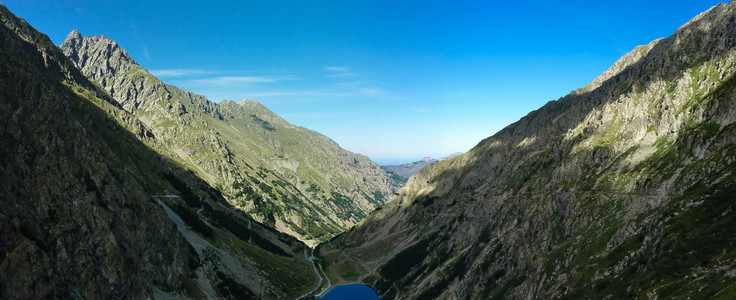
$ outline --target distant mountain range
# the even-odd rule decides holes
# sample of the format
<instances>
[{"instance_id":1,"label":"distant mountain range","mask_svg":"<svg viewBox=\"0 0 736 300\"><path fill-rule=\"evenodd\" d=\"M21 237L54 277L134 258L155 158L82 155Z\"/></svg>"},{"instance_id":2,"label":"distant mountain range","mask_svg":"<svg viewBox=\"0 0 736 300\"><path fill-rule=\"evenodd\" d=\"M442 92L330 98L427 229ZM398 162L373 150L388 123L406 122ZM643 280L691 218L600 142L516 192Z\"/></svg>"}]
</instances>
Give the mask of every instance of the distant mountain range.
<instances>
[{"instance_id":1,"label":"distant mountain range","mask_svg":"<svg viewBox=\"0 0 736 300\"><path fill-rule=\"evenodd\" d=\"M384 165L380 167L389 172L393 173L399 176L405 180L407 180L426 166L432 163L438 162L452 157L463 153L457 152L459 153L454 153L442 158L438 159L433 158L429 157L424 157L422 160L398 165Z\"/></svg>"}]
</instances>

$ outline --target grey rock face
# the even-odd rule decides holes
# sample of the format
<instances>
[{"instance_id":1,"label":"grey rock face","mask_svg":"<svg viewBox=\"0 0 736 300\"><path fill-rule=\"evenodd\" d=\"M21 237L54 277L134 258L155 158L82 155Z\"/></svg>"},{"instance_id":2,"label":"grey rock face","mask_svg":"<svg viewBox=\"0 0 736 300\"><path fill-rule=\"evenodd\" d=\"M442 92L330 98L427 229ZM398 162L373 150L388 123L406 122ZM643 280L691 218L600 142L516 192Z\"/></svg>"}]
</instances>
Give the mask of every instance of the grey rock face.
<instances>
[{"instance_id":1,"label":"grey rock face","mask_svg":"<svg viewBox=\"0 0 736 300\"><path fill-rule=\"evenodd\" d=\"M326 240L358 222L369 212L384 202L398 187L388 174L365 156L346 151L330 139L316 132L290 124L257 102L251 101L212 103L202 96L184 91L163 83L135 62L124 49L106 37L83 37L74 30L60 47L82 72L108 92L127 110L139 118L152 132L154 138L166 146L165 155L196 171L199 176L220 190L230 202L266 225L313 243Z\"/></svg>"},{"instance_id":2,"label":"grey rock face","mask_svg":"<svg viewBox=\"0 0 736 300\"><path fill-rule=\"evenodd\" d=\"M124 113L107 115L104 111L120 111L109 96L98 97L93 87L48 39L0 5L0 67L0 141L0 276L0 299L91 298L153 297L152 285L167 290L178 289L180 275L189 274L197 259L163 212L149 197L150 190L162 180L157 169L166 167L157 157L122 126L136 127L135 122Z\"/></svg>"},{"instance_id":3,"label":"grey rock face","mask_svg":"<svg viewBox=\"0 0 736 300\"><path fill-rule=\"evenodd\" d=\"M225 298L290 299L307 292L317 279L304 255L307 247L301 242L262 226L230 206L217 191L167 157L160 155L165 149L148 128L107 93L85 78L49 39L0 5L0 126L0 282L0 299L68 299ZM68 44L80 46L80 34L72 32Z\"/></svg>"},{"instance_id":4,"label":"grey rock face","mask_svg":"<svg viewBox=\"0 0 736 300\"><path fill-rule=\"evenodd\" d=\"M385 299L476 298L555 298L562 297L600 299L630 298L711 297L731 294L736 264L736 253L729 229L736 225L736 206L732 200L736 194L736 118L736 3L718 5L678 29L671 37L638 47L587 86L537 110L480 143L468 153L425 167L379 210L371 214L364 223L319 249L336 276L370 283ZM362 266L360 273L349 268L354 265Z\"/></svg>"}]
</instances>

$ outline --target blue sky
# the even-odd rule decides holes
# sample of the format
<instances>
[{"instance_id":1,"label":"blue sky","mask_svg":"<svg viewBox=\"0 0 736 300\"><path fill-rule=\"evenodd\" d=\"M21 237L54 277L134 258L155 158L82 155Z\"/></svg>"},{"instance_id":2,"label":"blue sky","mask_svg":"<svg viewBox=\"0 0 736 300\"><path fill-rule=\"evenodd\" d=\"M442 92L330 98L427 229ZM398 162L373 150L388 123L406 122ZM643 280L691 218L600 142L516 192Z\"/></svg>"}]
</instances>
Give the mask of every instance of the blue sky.
<instances>
[{"instance_id":1,"label":"blue sky","mask_svg":"<svg viewBox=\"0 0 736 300\"><path fill-rule=\"evenodd\" d=\"M168 83L207 96L211 101L250 99L259 101L290 122L326 134L346 149L367 155L380 164L414 161L426 156L441 157L454 152L463 152L529 112L586 84L605 70L619 57L636 46L671 34L682 24L720 1L313 1L169 1L5 0L3 5L60 44L73 28L85 35L105 35L117 41L140 64Z\"/></svg>"}]
</instances>

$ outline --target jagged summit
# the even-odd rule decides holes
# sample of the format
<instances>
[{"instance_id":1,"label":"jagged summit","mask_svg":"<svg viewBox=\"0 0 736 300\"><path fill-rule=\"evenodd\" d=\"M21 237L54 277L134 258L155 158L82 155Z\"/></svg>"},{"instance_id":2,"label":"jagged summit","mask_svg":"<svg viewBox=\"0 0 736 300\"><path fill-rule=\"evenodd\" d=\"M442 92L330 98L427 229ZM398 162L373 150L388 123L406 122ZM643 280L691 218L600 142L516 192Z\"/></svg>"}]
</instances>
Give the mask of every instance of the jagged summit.
<instances>
[{"instance_id":1,"label":"jagged summit","mask_svg":"<svg viewBox=\"0 0 736 300\"><path fill-rule=\"evenodd\" d=\"M304 255L307 246L294 239L264 227L229 205L218 192L166 155L166 149L132 113L126 111L109 95L82 75L50 40L0 5L0 148L0 295L0 299L221 299L233 298L260 299L292 299L311 289L311 283L317 279Z\"/></svg>"},{"instance_id":2,"label":"jagged summit","mask_svg":"<svg viewBox=\"0 0 736 300\"><path fill-rule=\"evenodd\" d=\"M637 46L631 51L621 57L611 66L599 76L597 77L587 85L575 91L575 93L580 93L589 92L601 86L605 82L615 76L628 67L638 62L648 54L650 50L654 48L658 43L665 38L660 38L654 40L647 44Z\"/></svg>"},{"instance_id":3,"label":"jagged summit","mask_svg":"<svg viewBox=\"0 0 736 300\"><path fill-rule=\"evenodd\" d=\"M223 192L230 202L264 224L314 244L326 240L358 222L369 212L377 207L398 188L398 184L389 178L387 173L365 156L347 151L325 136L310 130L292 125L261 104L253 100L212 102L203 96L185 91L164 83L135 62L117 43L105 37L68 38L61 46L64 52L88 78L93 80L151 129L153 135L167 145L169 156L195 171L198 175Z\"/></svg>"},{"instance_id":4,"label":"jagged summit","mask_svg":"<svg viewBox=\"0 0 736 300\"><path fill-rule=\"evenodd\" d=\"M72 42L77 41L82 39L82 35L81 34L78 30L74 29L66 36L65 42L70 41L68 42Z\"/></svg>"},{"instance_id":5,"label":"jagged summit","mask_svg":"<svg viewBox=\"0 0 736 300\"><path fill-rule=\"evenodd\" d=\"M102 36L82 37L81 33L75 29L70 32L65 40L60 46L63 52L82 72L86 76L94 81L99 80L105 76L128 72L134 69L139 69L137 62L131 58L129 54L114 41L103 35ZM134 103L116 96L109 88L108 90L119 103L125 107L130 103ZM140 71L147 73L144 69Z\"/></svg>"}]
</instances>

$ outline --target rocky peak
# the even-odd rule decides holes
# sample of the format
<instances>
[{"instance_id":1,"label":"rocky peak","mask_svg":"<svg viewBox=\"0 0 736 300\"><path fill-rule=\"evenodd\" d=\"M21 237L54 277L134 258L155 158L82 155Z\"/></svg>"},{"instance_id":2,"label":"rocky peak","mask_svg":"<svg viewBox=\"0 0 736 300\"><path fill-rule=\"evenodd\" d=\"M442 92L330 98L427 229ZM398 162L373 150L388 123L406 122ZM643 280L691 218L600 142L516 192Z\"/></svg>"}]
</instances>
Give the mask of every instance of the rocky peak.
<instances>
[{"instance_id":1,"label":"rocky peak","mask_svg":"<svg viewBox=\"0 0 736 300\"><path fill-rule=\"evenodd\" d=\"M378 205L397 188L396 183L390 180L385 172L364 156L348 152L324 135L292 125L256 101L247 100L239 102L226 101L216 104L204 97L165 84L138 64L116 43L104 36L96 37L83 37L78 44L73 38L60 45L65 54L75 61L82 73L108 92L128 111L139 117L143 123L151 128L153 135L170 145L169 152L183 164L195 169L214 186L221 186L228 199L245 211L252 213L258 221L306 240L325 240L354 224ZM315 220L327 225L304 227L300 224L310 224L305 220ZM279 199L300 199L299 203L290 203ZM340 206L329 196L342 201Z\"/></svg>"},{"instance_id":2,"label":"rocky peak","mask_svg":"<svg viewBox=\"0 0 736 300\"><path fill-rule=\"evenodd\" d=\"M681 26L677 29L678 32L686 28L692 24L697 22L701 20L703 17L711 15L716 15L722 13L724 9L726 9L727 5L722 2L701 13Z\"/></svg>"},{"instance_id":3,"label":"rocky peak","mask_svg":"<svg viewBox=\"0 0 736 300\"><path fill-rule=\"evenodd\" d=\"M0 179L3 183L0 193L0 273L0 298L9 299L152 297L156 286L169 290L181 284L180 276L186 276L198 259L162 209L148 196L161 190L149 188L166 183L165 178L159 174L170 166L123 127L142 128L134 119L115 106L75 69L47 37L11 13L0 3L0 70L0 120L4 121L0 134ZM125 159L127 154L136 159Z\"/></svg>"},{"instance_id":4,"label":"rocky peak","mask_svg":"<svg viewBox=\"0 0 736 300\"><path fill-rule=\"evenodd\" d=\"M636 46L633 50L621 57L611 66L599 76L594 79L594 80L584 87L576 90L576 93L588 92L600 87L603 83L612 78L628 67L633 65L638 62L650 52L663 38L659 38L649 43L650 44Z\"/></svg>"},{"instance_id":5,"label":"rocky peak","mask_svg":"<svg viewBox=\"0 0 736 300\"><path fill-rule=\"evenodd\" d=\"M81 33L75 29L71 31L67 36L64 43L68 43L75 44L81 41L82 37Z\"/></svg>"},{"instance_id":6,"label":"rocky peak","mask_svg":"<svg viewBox=\"0 0 736 300\"><path fill-rule=\"evenodd\" d=\"M95 80L122 72L126 72L139 67L137 63L131 58L129 54L114 41L105 36L95 36L83 37L79 31L73 30L67 37L60 47L66 56L88 77Z\"/></svg>"}]
</instances>

